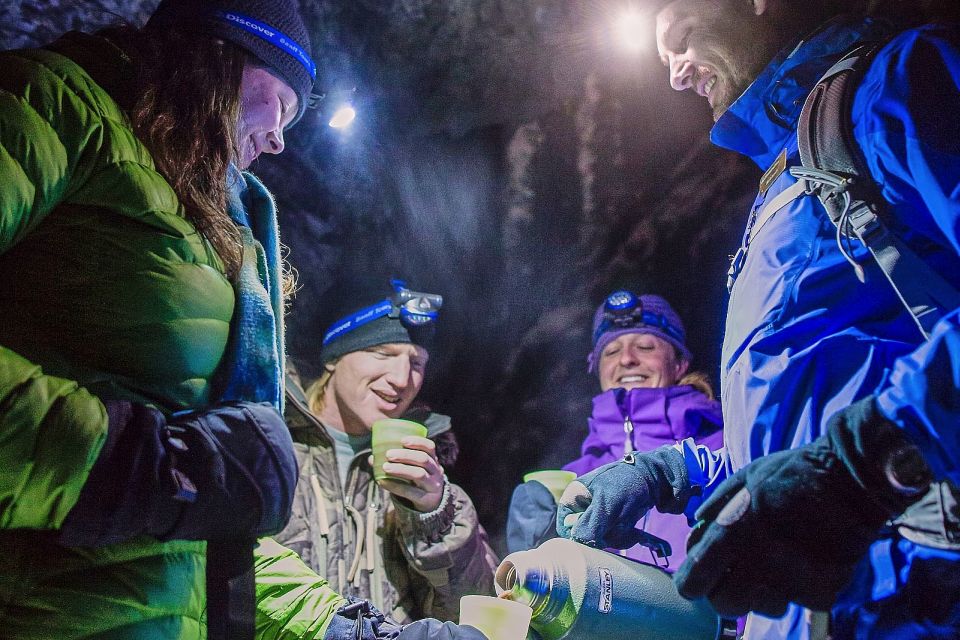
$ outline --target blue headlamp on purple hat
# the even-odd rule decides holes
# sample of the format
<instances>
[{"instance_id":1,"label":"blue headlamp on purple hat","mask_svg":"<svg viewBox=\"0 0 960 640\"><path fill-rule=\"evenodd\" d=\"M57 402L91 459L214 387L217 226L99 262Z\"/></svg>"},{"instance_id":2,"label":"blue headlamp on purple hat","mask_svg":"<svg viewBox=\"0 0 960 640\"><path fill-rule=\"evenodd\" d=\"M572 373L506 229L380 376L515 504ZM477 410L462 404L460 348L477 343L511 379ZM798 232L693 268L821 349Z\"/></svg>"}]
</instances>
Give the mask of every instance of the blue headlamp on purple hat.
<instances>
[{"instance_id":1,"label":"blue headlamp on purple hat","mask_svg":"<svg viewBox=\"0 0 960 640\"><path fill-rule=\"evenodd\" d=\"M409 290L404 281L394 279L390 281L394 291L391 297L368 307L359 310L335 322L325 334L322 342L324 346L340 336L383 317L398 319L407 328L420 328L430 325L438 320L443 301L442 295Z\"/></svg>"},{"instance_id":2,"label":"blue headlamp on purple hat","mask_svg":"<svg viewBox=\"0 0 960 640\"><path fill-rule=\"evenodd\" d=\"M683 333L671 324L665 316L644 310L641 299L630 291L620 290L612 293L605 300L602 320L596 328L593 335L593 341L595 345L602 335L613 330L649 327L658 329L682 343L684 339Z\"/></svg>"}]
</instances>

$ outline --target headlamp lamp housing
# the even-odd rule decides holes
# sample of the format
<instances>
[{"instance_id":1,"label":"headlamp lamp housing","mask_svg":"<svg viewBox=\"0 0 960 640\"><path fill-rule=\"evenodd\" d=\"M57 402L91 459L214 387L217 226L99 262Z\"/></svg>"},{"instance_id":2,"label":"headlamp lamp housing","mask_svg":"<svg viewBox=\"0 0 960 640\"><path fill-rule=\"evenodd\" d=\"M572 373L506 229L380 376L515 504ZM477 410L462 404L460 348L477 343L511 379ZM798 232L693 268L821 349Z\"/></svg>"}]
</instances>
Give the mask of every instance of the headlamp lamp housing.
<instances>
[{"instance_id":1,"label":"headlamp lamp housing","mask_svg":"<svg viewBox=\"0 0 960 640\"><path fill-rule=\"evenodd\" d=\"M324 335L322 344L325 346L342 335L384 317L398 319L408 329L423 328L438 320L443 301L442 295L415 291L408 289L402 280L390 280L394 290L392 296L377 303L359 310L335 322Z\"/></svg>"},{"instance_id":2,"label":"headlamp lamp housing","mask_svg":"<svg viewBox=\"0 0 960 640\"><path fill-rule=\"evenodd\" d=\"M400 280L392 280L391 284L395 290L391 299L392 307L390 317L399 318L404 325L410 327L420 327L431 323L437 320L439 316L438 312L443 303L443 297L437 294L415 291L407 288L405 282Z\"/></svg>"},{"instance_id":3,"label":"headlamp lamp housing","mask_svg":"<svg viewBox=\"0 0 960 640\"><path fill-rule=\"evenodd\" d=\"M625 290L620 290L612 293L605 299L603 318L593 335L593 342L595 346L602 335L610 330L649 327L657 328L681 343L685 340L681 332L669 322L665 316L658 314L644 311L641 299L632 292Z\"/></svg>"}]
</instances>

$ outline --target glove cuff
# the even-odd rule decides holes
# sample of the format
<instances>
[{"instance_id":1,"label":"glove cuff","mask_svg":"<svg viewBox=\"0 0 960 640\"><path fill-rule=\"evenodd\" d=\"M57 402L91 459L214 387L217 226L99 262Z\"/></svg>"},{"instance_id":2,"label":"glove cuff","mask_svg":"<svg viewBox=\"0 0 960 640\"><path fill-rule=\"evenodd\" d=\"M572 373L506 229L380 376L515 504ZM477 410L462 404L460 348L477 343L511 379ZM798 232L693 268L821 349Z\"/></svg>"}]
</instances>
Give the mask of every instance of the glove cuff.
<instances>
[{"instance_id":1,"label":"glove cuff","mask_svg":"<svg viewBox=\"0 0 960 640\"><path fill-rule=\"evenodd\" d=\"M871 396L852 405L832 418L828 430L828 438L831 446L856 482L889 517L897 516L913 503L920 499L927 490L933 478L931 470L926 463L918 446L895 424L882 415L877 409L875 397Z\"/></svg>"},{"instance_id":2,"label":"glove cuff","mask_svg":"<svg viewBox=\"0 0 960 640\"><path fill-rule=\"evenodd\" d=\"M181 504L167 499L169 458L163 445L161 433L165 420L162 413L149 406L120 401L108 401L104 403L109 418L108 439L85 482L77 501L62 525L58 541L65 546L98 547L121 542L142 534L151 534L171 528L180 516Z\"/></svg>"},{"instance_id":3,"label":"glove cuff","mask_svg":"<svg viewBox=\"0 0 960 640\"><path fill-rule=\"evenodd\" d=\"M632 454L645 456L649 460L655 463L650 465L657 478L655 485L656 491L653 495L657 498L654 506L662 513L682 514L690 499L700 493L700 487L691 486L690 477L683 454L671 445L665 445L653 451L643 454Z\"/></svg>"}]
</instances>

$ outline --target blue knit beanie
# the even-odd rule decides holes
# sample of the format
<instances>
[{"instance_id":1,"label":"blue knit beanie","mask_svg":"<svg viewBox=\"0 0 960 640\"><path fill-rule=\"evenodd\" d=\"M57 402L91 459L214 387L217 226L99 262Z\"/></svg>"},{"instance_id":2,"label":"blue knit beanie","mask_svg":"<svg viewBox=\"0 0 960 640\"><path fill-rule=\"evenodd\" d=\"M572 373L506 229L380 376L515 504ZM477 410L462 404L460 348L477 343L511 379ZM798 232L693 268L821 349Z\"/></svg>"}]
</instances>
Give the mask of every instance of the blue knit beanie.
<instances>
[{"instance_id":1,"label":"blue knit beanie","mask_svg":"<svg viewBox=\"0 0 960 640\"><path fill-rule=\"evenodd\" d=\"M309 37L295 0L162 0L146 25L148 29L164 29L177 28L217 36L238 45L254 56L293 89L298 97L298 111L291 125L300 119L308 105L316 74L316 66L311 57Z\"/></svg>"},{"instance_id":2,"label":"blue knit beanie","mask_svg":"<svg viewBox=\"0 0 960 640\"><path fill-rule=\"evenodd\" d=\"M652 315L658 322L639 324L634 326L624 327L613 325L607 330L597 336L605 317L605 302L598 307L595 313L592 328L595 342L592 350L588 356L588 370L591 374L596 371L603 349L612 341L623 335L634 333L653 335L666 341L675 347L682 358L689 361L693 356L685 344L685 330L680 318L665 299L656 295L646 294L638 297L644 313Z\"/></svg>"}]
</instances>

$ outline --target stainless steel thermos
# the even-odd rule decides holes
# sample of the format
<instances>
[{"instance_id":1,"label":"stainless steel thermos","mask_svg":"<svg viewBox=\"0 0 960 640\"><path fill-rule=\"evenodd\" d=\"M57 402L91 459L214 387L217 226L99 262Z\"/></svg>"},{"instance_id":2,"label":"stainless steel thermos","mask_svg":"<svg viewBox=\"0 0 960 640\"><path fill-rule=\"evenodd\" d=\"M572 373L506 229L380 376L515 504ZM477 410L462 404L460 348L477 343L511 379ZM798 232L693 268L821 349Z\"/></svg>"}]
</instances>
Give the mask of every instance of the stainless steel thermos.
<instances>
[{"instance_id":1,"label":"stainless steel thermos","mask_svg":"<svg viewBox=\"0 0 960 640\"><path fill-rule=\"evenodd\" d=\"M715 640L730 635L732 623L723 620L703 601L689 601L679 595L669 574L655 566L638 562L565 539L551 539L535 549L508 554L496 571L496 587L498 595L527 604L533 611L530 627L544 640Z\"/></svg>"}]
</instances>

